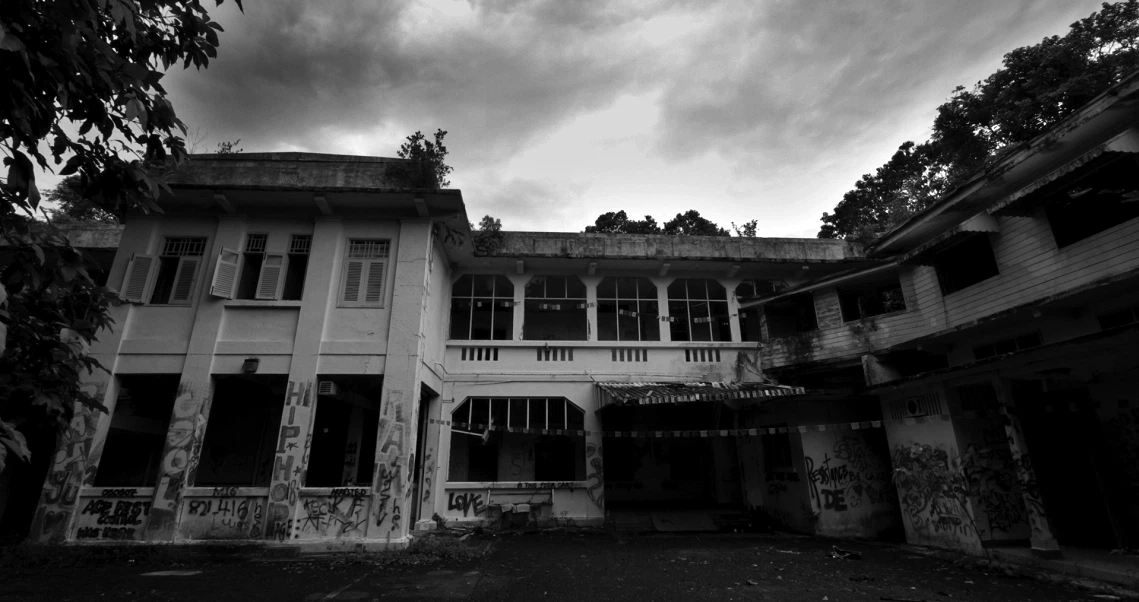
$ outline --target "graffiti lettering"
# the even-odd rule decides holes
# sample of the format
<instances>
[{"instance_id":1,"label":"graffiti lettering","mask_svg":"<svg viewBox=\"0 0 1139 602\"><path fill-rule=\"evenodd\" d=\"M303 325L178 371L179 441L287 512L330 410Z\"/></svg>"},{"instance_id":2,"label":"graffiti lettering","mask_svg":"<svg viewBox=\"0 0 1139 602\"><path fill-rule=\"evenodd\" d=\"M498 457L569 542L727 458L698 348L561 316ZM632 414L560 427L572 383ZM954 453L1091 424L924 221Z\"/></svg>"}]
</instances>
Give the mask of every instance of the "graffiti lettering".
<instances>
[{"instance_id":1,"label":"graffiti lettering","mask_svg":"<svg viewBox=\"0 0 1139 602\"><path fill-rule=\"evenodd\" d=\"M605 486L601 446L593 443L587 443L586 448L587 470L589 471L587 475L587 493L598 508L604 509L604 490Z\"/></svg>"},{"instance_id":2,"label":"graffiti lettering","mask_svg":"<svg viewBox=\"0 0 1139 602\"><path fill-rule=\"evenodd\" d=\"M825 452L821 461L817 465L815 459L809 456L804 458L810 486L810 496L818 509L842 512L861 506L864 501L870 504L892 504L896 503L890 487L891 469L886 459L886 450L872 449L872 443L861 435L837 439L832 448L833 457Z\"/></svg>"},{"instance_id":3,"label":"graffiti lettering","mask_svg":"<svg viewBox=\"0 0 1139 602\"><path fill-rule=\"evenodd\" d=\"M448 510L461 510L465 518L471 511L477 516L483 514L485 507L482 494L472 493L458 493L450 492L448 502Z\"/></svg>"},{"instance_id":4,"label":"graffiti lettering","mask_svg":"<svg viewBox=\"0 0 1139 602\"><path fill-rule=\"evenodd\" d=\"M516 484L516 489L571 489L581 487L581 483L570 481L563 481L559 482L520 482Z\"/></svg>"},{"instance_id":5,"label":"graffiti lettering","mask_svg":"<svg viewBox=\"0 0 1139 602\"><path fill-rule=\"evenodd\" d=\"M137 489L102 489L102 497L133 497L137 495Z\"/></svg>"},{"instance_id":6,"label":"graffiti lettering","mask_svg":"<svg viewBox=\"0 0 1139 602\"><path fill-rule=\"evenodd\" d=\"M81 515L92 515L97 516L96 525L141 525L143 516L148 515L151 503L147 501L113 501L96 498L89 501L81 511Z\"/></svg>"}]
</instances>

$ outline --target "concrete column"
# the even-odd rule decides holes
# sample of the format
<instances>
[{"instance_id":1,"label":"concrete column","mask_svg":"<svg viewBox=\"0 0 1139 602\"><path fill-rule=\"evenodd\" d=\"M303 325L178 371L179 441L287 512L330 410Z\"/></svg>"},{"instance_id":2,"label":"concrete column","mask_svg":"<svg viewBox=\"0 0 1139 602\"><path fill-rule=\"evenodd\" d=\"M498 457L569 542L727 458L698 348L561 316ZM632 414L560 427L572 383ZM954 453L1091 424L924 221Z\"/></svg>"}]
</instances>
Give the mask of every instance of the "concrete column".
<instances>
[{"instance_id":1,"label":"concrete column","mask_svg":"<svg viewBox=\"0 0 1139 602\"><path fill-rule=\"evenodd\" d=\"M1062 554L1059 546L1052 534L1048 517L1038 486L1028 449L1025 442L1021 423L1017 414L1009 383L997 377L993 383L1000 405L1000 409L1010 451L1013 459L1017 477L1027 513L1031 530L1030 542L1033 555L1045 558L1059 558Z\"/></svg>"},{"instance_id":2,"label":"concrete column","mask_svg":"<svg viewBox=\"0 0 1139 602\"><path fill-rule=\"evenodd\" d=\"M267 539L281 541L296 538L299 489L303 485L308 461L316 399L315 382L326 315L336 307L339 289L338 280L345 245L342 224L338 217L318 218L314 226L313 239L293 349L270 481L265 533Z\"/></svg>"},{"instance_id":3,"label":"concrete column","mask_svg":"<svg viewBox=\"0 0 1139 602\"><path fill-rule=\"evenodd\" d=\"M511 274L506 277L511 281L514 286L514 305L513 340L519 341L523 339L525 312L525 287L532 277L530 274Z\"/></svg>"},{"instance_id":4,"label":"concrete column","mask_svg":"<svg viewBox=\"0 0 1139 602\"><path fill-rule=\"evenodd\" d=\"M661 317L668 317L669 313L668 308L668 286L675 278L663 278L655 277L650 279L657 288L658 312ZM671 333L670 322L664 321L660 321L660 342L671 342Z\"/></svg>"},{"instance_id":5,"label":"concrete column","mask_svg":"<svg viewBox=\"0 0 1139 602\"><path fill-rule=\"evenodd\" d=\"M151 508L145 524L146 539L152 541L169 541L175 538L184 488L193 483L204 436L212 399L211 370L214 350L225 312L223 300L212 297L208 294L219 250L224 247L234 249L239 248L244 229L244 220L232 217L220 217L211 246L207 247L196 288L195 315L189 343L160 466L160 471Z\"/></svg>"},{"instance_id":6,"label":"concrete column","mask_svg":"<svg viewBox=\"0 0 1139 602\"><path fill-rule=\"evenodd\" d=\"M739 302L736 296L736 289L739 284L739 280L730 280L725 283L727 289L728 311L732 341L735 342L742 342L742 334L740 326L739 312L740 312Z\"/></svg>"},{"instance_id":7,"label":"concrete column","mask_svg":"<svg viewBox=\"0 0 1139 602\"><path fill-rule=\"evenodd\" d=\"M446 465L443 454L447 451L441 444L441 432L443 428L441 424L428 424L426 431L426 437L422 462L423 470L421 477L419 499L412 502L419 505L419 520L416 527L433 523L432 517L435 513L435 502L438 492L442 491L446 475L440 468ZM429 400L428 417L438 420L447 420L441 415L442 405L442 396L438 396Z\"/></svg>"},{"instance_id":8,"label":"concrete column","mask_svg":"<svg viewBox=\"0 0 1139 602\"><path fill-rule=\"evenodd\" d=\"M428 262L432 249L432 223L428 220L405 220L401 222L399 242L394 257L394 282L385 376L383 384L375 461L376 472L372 484L373 496L372 515L367 534L368 539L383 539L391 543L405 543L409 529L411 480L413 472L418 403L428 320L426 316L429 278Z\"/></svg>"},{"instance_id":9,"label":"concrete column","mask_svg":"<svg viewBox=\"0 0 1139 602\"><path fill-rule=\"evenodd\" d=\"M579 278L586 287L587 323L587 340L593 342L598 341L598 324L597 287L602 279L602 276L580 276Z\"/></svg>"}]
</instances>

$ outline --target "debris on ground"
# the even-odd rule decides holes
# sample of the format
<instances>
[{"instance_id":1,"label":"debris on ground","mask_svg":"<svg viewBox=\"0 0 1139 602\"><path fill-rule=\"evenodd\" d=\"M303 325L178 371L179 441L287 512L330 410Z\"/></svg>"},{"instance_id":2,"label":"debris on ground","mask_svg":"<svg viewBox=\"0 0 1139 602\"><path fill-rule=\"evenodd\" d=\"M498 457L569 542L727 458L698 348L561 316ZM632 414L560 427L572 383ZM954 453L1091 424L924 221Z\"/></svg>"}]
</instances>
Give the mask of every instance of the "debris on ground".
<instances>
[{"instance_id":1,"label":"debris on ground","mask_svg":"<svg viewBox=\"0 0 1139 602\"><path fill-rule=\"evenodd\" d=\"M860 560L862 557L862 553L854 551L842 549L837 546L832 546L832 550L830 553L830 557L837 559L843 559Z\"/></svg>"}]
</instances>

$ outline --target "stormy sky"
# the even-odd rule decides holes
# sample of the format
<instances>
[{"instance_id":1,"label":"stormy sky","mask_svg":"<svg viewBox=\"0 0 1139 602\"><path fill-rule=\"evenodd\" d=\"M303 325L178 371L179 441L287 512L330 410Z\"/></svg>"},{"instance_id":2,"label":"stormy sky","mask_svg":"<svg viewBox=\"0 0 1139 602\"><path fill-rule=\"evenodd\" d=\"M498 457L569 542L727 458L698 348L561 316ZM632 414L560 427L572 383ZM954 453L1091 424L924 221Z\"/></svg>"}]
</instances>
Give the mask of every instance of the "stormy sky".
<instances>
[{"instance_id":1,"label":"stormy sky","mask_svg":"<svg viewBox=\"0 0 1139 602\"><path fill-rule=\"evenodd\" d=\"M902 141L926 139L935 109L957 85L970 86L996 69L1006 51L1066 32L1070 23L1097 10L1098 0L784 0L710 2L704 0L572 1L443 0L314 2L310 0L246 1L243 15L229 2L210 13L225 27L219 57L205 70L172 73L164 80L180 117L196 132L199 153L213 150L219 140L239 139L245 152L274 150L393 156L403 138L416 130L446 129L452 187L461 189L473 222L486 213L500 218L508 230L580 231L602 212L625 209L632 218L650 214L661 222L692 207L722 226L758 218L761 237L815 237L821 212L831 210L857 179L884 163Z\"/></svg>"}]
</instances>

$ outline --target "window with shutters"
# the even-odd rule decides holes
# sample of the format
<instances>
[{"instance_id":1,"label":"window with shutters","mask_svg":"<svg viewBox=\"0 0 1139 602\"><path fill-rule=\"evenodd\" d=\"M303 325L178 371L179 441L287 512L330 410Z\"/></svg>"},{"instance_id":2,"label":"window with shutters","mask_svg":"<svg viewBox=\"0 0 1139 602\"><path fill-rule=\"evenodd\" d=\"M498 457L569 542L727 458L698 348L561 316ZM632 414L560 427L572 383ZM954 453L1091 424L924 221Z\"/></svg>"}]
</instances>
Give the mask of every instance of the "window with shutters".
<instances>
[{"instance_id":1,"label":"window with shutters","mask_svg":"<svg viewBox=\"0 0 1139 602\"><path fill-rule=\"evenodd\" d=\"M385 280L390 249L390 241L371 239L349 239L342 277L341 306L366 306L383 307L384 303Z\"/></svg>"},{"instance_id":2,"label":"window with shutters","mask_svg":"<svg viewBox=\"0 0 1139 602\"><path fill-rule=\"evenodd\" d=\"M458 340L508 340L513 339L514 287L510 280L500 275L468 275L459 278L452 288L452 294L450 338Z\"/></svg>"},{"instance_id":3,"label":"window with shutters","mask_svg":"<svg viewBox=\"0 0 1139 602\"><path fill-rule=\"evenodd\" d=\"M605 277L597 287L598 307L598 341L660 341L657 289L647 277Z\"/></svg>"},{"instance_id":4,"label":"window with shutters","mask_svg":"<svg viewBox=\"0 0 1139 602\"><path fill-rule=\"evenodd\" d=\"M194 290L206 243L206 238L166 238L162 252L158 259L158 266L149 302L155 304L188 305L192 302ZM127 290L137 285L136 276L137 270L133 265L128 276Z\"/></svg>"},{"instance_id":5,"label":"window with shutters","mask_svg":"<svg viewBox=\"0 0 1139 602\"><path fill-rule=\"evenodd\" d=\"M247 234L245 242L245 246L242 258L239 280L235 298L240 299L253 299L258 298L258 284L265 255L267 240L267 234Z\"/></svg>"},{"instance_id":6,"label":"window with shutters","mask_svg":"<svg viewBox=\"0 0 1139 602\"><path fill-rule=\"evenodd\" d=\"M669 312L669 324L673 341L731 341L730 318L728 314L727 291L718 281L711 279L690 279L680 278L668 286Z\"/></svg>"}]
</instances>

